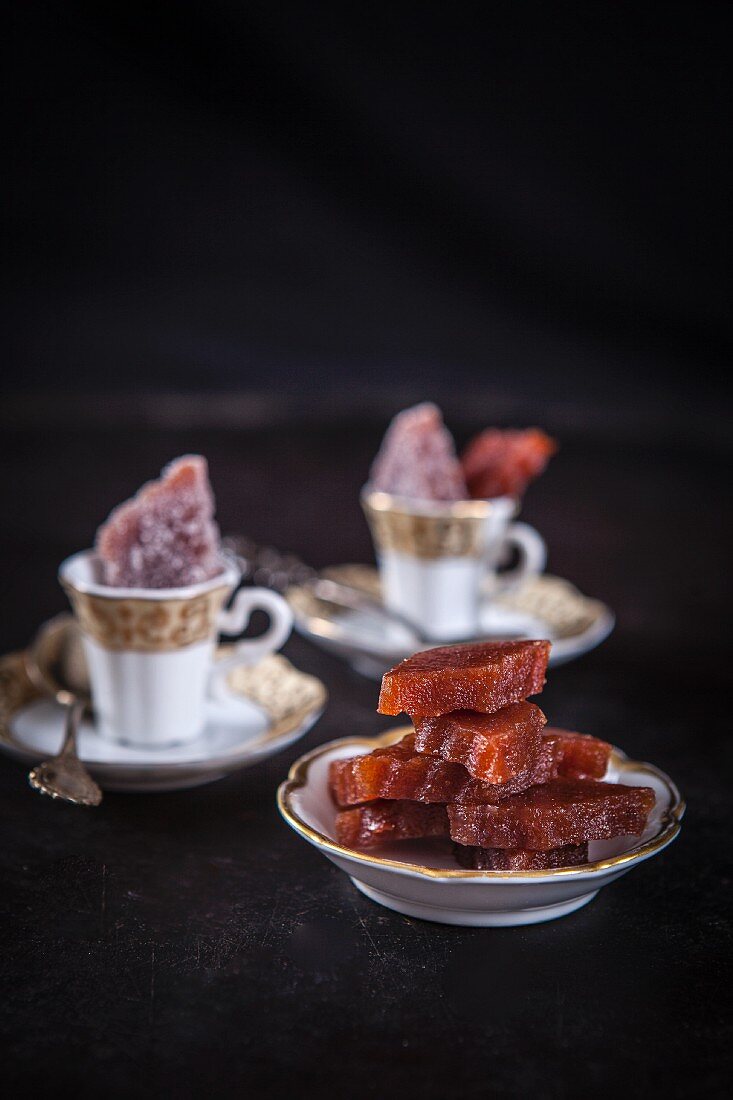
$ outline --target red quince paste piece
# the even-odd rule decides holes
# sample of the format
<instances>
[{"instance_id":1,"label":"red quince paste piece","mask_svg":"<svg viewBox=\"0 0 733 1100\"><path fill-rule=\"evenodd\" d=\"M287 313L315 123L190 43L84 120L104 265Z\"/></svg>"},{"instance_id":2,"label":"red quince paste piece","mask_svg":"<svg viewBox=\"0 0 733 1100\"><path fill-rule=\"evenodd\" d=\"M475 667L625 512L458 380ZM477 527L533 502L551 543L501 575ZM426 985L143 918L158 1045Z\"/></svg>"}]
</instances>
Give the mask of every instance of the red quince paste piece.
<instances>
[{"instance_id":1,"label":"red quince paste piece","mask_svg":"<svg viewBox=\"0 0 733 1100\"><path fill-rule=\"evenodd\" d=\"M455 803L448 806L451 838L458 843L477 847L546 850L591 840L641 834L655 802L654 790L644 787L634 787L591 780L558 778L540 786L535 786L496 805Z\"/></svg>"},{"instance_id":2,"label":"red quince paste piece","mask_svg":"<svg viewBox=\"0 0 733 1100\"><path fill-rule=\"evenodd\" d=\"M452 436L444 424L441 412L436 405L426 402L404 410L396 416L388 428L370 473L370 488L406 498L427 501L456 501L468 498L468 492Z\"/></svg>"},{"instance_id":3,"label":"red quince paste piece","mask_svg":"<svg viewBox=\"0 0 733 1100\"><path fill-rule=\"evenodd\" d=\"M461 462L470 497L482 499L504 496L520 497L531 482L543 472L551 456L557 451L557 443L539 429L519 430L487 429L471 440L463 452Z\"/></svg>"},{"instance_id":4,"label":"red quince paste piece","mask_svg":"<svg viewBox=\"0 0 733 1100\"><path fill-rule=\"evenodd\" d=\"M543 735L544 739L553 742L556 765L554 775L569 778L583 778L602 779L606 773L612 749L610 744L594 737L553 727L546 727Z\"/></svg>"},{"instance_id":5,"label":"red quince paste piece","mask_svg":"<svg viewBox=\"0 0 733 1100\"><path fill-rule=\"evenodd\" d=\"M359 756L331 762L329 773L330 790L337 805L346 807L379 799L413 800L428 803L444 803L457 799L472 780L464 768L433 756L417 753L415 747L415 734L409 734L396 744Z\"/></svg>"},{"instance_id":6,"label":"red quince paste piece","mask_svg":"<svg viewBox=\"0 0 733 1100\"><path fill-rule=\"evenodd\" d=\"M408 734L397 744L376 750L369 754L332 762L329 771L329 785L332 796L338 806L345 807L378 799L393 799L412 800L429 803L443 803L451 801L495 802L553 777L556 769L554 743L542 743L533 761L506 781L499 783L484 782L473 778L460 764L448 762L439 757L415 752L415 734Z\"/></svg>"},{"instance_id":7,"label":"red quince paste piece","mask_svg":"<svg viewBox=\"0 0 733 1100\"><path fill-rule=\"evenodd\" d=\"M519 871L541 870L574 866L588 863L588 843L583 843L578 845L568 845L544 851L535 851L527 849L508 849L471 847L455 844L454 853L458 863L465 868L478 870Z\"/></svg>"},{"instance_id":8,"label":"red quince paste piece","mask_svg":"<svg viewBox=\"0 0 733 1100\"><path fill-rule=\"evenodd\" d=\"M397 800L393 801L380 800L338 812L336 819L336 837L339 844L353 848L369 848L389 841L448 836L448 819L445 806L441 804Z\"/></svg>"},{"instance_id":9,"label":"red quince paste piece","mask_svg":"<svg viewBox=\"0 0 733 1100\"><path fill-rule=\"evenodd\" d=\"M447 761L438 756L416 751L416 734L408 734L395 744L363 755L331 762L329 773L329 787L335 803L342 808L379 799L397 799L439 803L456 802L497 803L532 786L544 783L560 774L567 777L581 778L588 777L601 778L605 773L610 746L593 738L560 730L549 730L542 735L539 751L534 761L503 782L493 783L475 779L460 764Z\"/></svg>"},{"instance_id":10,"label":"red quince paste piece","mask_svg":"<svg viewBox=\"0 0 733 1100\"><path fill-rule=\"evenodd\" d=\"M491 714L460 710L439 716L415 719L415 747L418 752L431 754L461 765L475 778L491 783L503 783L532 765L539 754L542 727L546 724L546 718L538 706L525 701L508 705Z\"/></svg>"},{"instance_id":11,"label":"red quince paste piece","mask_svg":"<svg viewBox=\"0 0 733 1100\"><path fill-rule=\"evenodd\" d=\"M418 653L400 663L384 675L380 692L378 712L395 716L404 711L416 719L443 715L456 710L469 710L491 713L540 692L545 682L545 672L550 650L550 641L535 640L495 643L473 643L439 647Z\"/></svg>"},{"instance_id":12,"label":"red quince paste piece","mask_svg":"<svg viewBox=\"0 0 733 1100\"><path fill-rule=\"evenodd\" d=\"M133 498L115 508L97 533L96 548L102 567L104 583L112 586L157 589L182 587L208 580L222 571L219 531L214 519L214 496L209 482L207 462L202 456L188 455L177 459L164 468L160 478L143 486Z\"/></svg>"}]
</instances>

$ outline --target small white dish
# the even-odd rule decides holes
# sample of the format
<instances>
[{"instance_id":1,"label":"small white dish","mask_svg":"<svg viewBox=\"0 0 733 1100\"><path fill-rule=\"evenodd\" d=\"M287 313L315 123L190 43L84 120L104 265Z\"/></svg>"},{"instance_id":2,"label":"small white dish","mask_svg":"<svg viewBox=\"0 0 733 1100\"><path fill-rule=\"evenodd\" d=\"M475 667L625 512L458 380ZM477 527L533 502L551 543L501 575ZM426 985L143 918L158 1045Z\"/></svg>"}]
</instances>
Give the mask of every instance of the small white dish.
<instances>
[{"instance_id":1,"label":"small white dish","mask_svg":"<svg viewBox=\"0 0 733 1100\"><path fill-rule=\"evenodd\" d=\"M301 673L281 655L270 655L255 666L235 668L229 675L230 698L207 701L205 729L194 741L155 749L117 743L101 737L90 716L81 723L78 742L80 756L99 785L106 791L144 792L180 790L206 784L277 753L304 735L320 717L328 697L325 687L317 678ZM28 678L22 654L16 653L0 659L0 750L30 765L57 753L65 728L63 707L53 699L41 695Z\"/></svg>"},{"instance_id":2,"label":"small white dish","mask_svg":"<svg viewBox=\"0 0 733 1100\"><path fill-rule=\"evenodd\" d=\"M546 574L527 579L515 589L491 600L487 596L482 605L480 614L482 637L503 638L548 638L552 643L549 665L553 667L575 659L599 645L612 631L615 621L612 611L601 601L585 597L568 581ZM356 671L378 681L388 669L416 651L408 631L399 624L367 611L347 609L316 598L307 586L292 586L285 594L294 616L296 630L316 645L346 660ZM377 599L381 598L379 575L374 567L357 564L336 566L323 571L322 576L353 587ZM437 639L419 648L442 644Z\"/></svg>"},{"instance_id":3,"label":"small white dish","mask_svg":"<svg viewBox=\"0 0 733 1100\"><path fill-rule=\"evenodd\" d=\"M329 762L366 753L400 739L409 729L404 726L376 738L342 739L319 747L296 761L278 792L278 806L284 819L296 832L349 875L355 886L370 899L405 915L448 924L478 927L515 926L538 923L566 916L590 902L601 889L638 864L663 850L678 835L685 805L673 781L655 766L628 759L620 750L614 748L606 780L653 787L657 799L643 836L592 842L589 846L590 863L580 866L528 872L506 871L475 871L459 869L447 843L423 840L395 843L364 852L342 847L335 839L336 810L327 787Z\"/></svg>"}]
</instances>

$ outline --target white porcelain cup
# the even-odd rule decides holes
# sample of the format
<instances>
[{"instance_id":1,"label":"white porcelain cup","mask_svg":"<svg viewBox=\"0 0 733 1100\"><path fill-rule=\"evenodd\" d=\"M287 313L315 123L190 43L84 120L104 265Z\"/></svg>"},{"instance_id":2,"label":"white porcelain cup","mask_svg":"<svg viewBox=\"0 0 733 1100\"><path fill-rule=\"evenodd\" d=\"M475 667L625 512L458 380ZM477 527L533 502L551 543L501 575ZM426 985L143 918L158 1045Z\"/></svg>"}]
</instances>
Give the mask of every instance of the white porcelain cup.
<instances>
[{"instance_id":1,"label":"white porcelain cup","mask_svg":"<svg viewBox=\"0 0 733 1100\"><path fill-rule=\"evenodd\" d=\"M79 552L61 563L59 579L68 596L80 625L89 672L96 725L101 736L117 742L151 748L188 742L196 738L204 728L206 699L223 699L228 695L227 676L234 667L253 664L280 648L290 634L293 617L286 602L276 593L264 588L238 589L229 608L223 607L240 582L241 574L233 560L223 555L221 573L204 583L173 589L116 588L101 583L99 561L93 550ZM254 610L265 610L271 622L263 635L237 642L226 659L214 660L218 634L233 635L243 632Z\"/></svg>"},{"instance_id":2,"label":"white porcelain cup","mask_svg":"<svg viewBox=\"0 0 733 1100\"><path fill-rule=\"evenodd\" d=\"M528 524L514 521L519 502L510 497L452 502L415 502L365 487L361 499L374 541L385 606L412 621L427 638L437 641L451 641L476 637L481 631L480 608L488 590L489 597L515 586L525 579L543 572L546 560L546 546L540 534ZM518 551L517 565L507 571L497 571L511 547Z\"/></svg>"}]
</instances>

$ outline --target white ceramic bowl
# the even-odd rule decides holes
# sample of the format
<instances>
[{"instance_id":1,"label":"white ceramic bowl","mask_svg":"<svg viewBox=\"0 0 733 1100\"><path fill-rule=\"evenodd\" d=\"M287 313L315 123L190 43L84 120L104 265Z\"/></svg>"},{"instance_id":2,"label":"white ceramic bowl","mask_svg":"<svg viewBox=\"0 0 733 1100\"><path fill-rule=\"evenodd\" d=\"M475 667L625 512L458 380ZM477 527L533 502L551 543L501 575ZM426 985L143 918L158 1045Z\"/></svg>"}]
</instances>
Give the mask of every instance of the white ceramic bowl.
<instances>
[{"instance_id":1,"label":"white ceramic bowl","mask_svg":"<svg viewBox=\"0 0 733 1100\"><path fill-rule=\"evenodd\" d=\"M678 835L685 805L676 786L668 776L650 764L630 760L619 750L614 748L606 780L653 787L657 800L643 835L590 843L590 862L580 866L528 872L460 870L447 845L430 841L400 842L363 852L343 847L335 839L336 810L328 790L328 769L331 761L366 753L400 739L410 729L402 727L375 738L353 738L334 741L319 747L296 761L278 792L278 806L284 819L293 829L349 875L356 887L372 900L406 915L443 923L470 926L511 926L537 923L567 915L591 901L598 891L632 868L664 849Z\"/></svg>"}]
</instances>

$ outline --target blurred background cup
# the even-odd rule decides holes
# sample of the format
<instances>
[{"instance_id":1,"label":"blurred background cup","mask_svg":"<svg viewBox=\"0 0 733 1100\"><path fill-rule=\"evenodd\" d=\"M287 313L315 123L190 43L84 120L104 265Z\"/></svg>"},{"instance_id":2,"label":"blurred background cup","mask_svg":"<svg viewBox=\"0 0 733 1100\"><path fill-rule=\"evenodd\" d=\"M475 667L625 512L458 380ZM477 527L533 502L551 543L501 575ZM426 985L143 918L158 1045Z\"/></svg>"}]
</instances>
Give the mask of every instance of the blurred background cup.
<instances>
[{"instance_id":1,"label":"blurred background cup","mask_svg":"<svg viewBox=\"0 0 733 1100\"><path fill-rule=\"evenodd\" d=\"M60 565L59 578L80 624L89 672L96 728L108 740L151 749L193 741L204 728L206 699L228 700L227 676L234 667L254 664L280 647L289 635L293 619L289 607L279 595L265 588L241 588L228 609L223 607L240 582L240 571L232 559L224 558L222 572L210 580L195 585L168 589L117 588L101 583L97 554L89 550L75 554ZM243 632L254 610L265 610L271 622L263 635L238 641L229 657L215 661L215 648L220 633L235 635Z\"/></svg>"},{"instance_id":2,"label":"blurred background cup","mask_svg":"<svg viewBox=\"0 0 733 1100\"><path fill-rule=\"evenodd\" d=\"M542 572L546 561L546 546L540 534L530 525L513 521L520 505L511 497L453 502L414 502L365 487L360 498L374 541L385 606L412 621L428 640L443 641L466 639L481 633L480 606L487 593L496 594ZM514 548L519 553L516 565L499 574L498 569Z\"/></svg>"}]
</instances>

